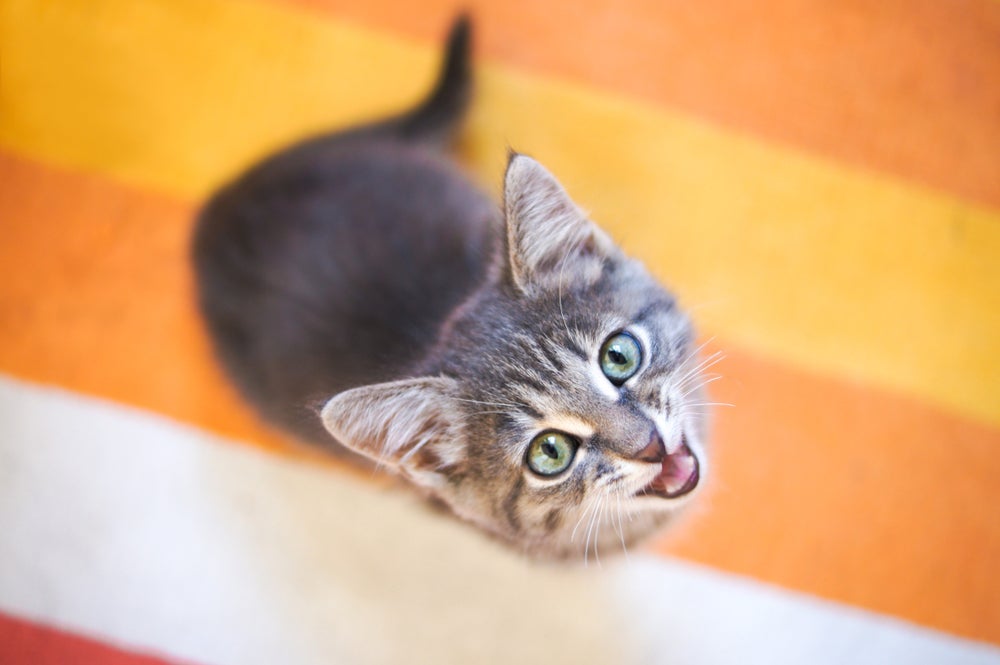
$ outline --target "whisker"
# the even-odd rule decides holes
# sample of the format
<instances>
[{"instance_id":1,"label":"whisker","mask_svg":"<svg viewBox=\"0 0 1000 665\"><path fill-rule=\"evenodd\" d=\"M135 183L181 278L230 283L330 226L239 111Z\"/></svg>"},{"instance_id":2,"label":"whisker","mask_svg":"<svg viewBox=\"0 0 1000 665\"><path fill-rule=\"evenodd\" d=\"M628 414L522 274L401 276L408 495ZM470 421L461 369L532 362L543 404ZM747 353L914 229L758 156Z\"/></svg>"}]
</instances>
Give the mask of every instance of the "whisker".
<instances>
[{"instance_id":1,"label":"whisker","mask_svg":"<svg viewBox=\"0 0 1000 665\"><path fill-rule=\"evenodd\" d=\"M708 410L690 409L690 410L686 409L681 411L682 415L697 415L705 417L710 417L714 415L714 413Z\"/></svg>"},{"instance_id":2,"label":"whisker","mask_svg":"<svg viewBox=\"0 0 1000 665\"><path fill-rule=\"evenodd\" d=\"M704 380L720 378L724 375L717 372L711 372L703 371L690 376L681 381L676 382L675 386L678 391L685 391L692 385Z\"/></svg>"},{"instance_id":3,"label":"whisker","mask_svg":"<svg viewBox=\"0 0 1000 665\"><path fill-rule=\"evenodd\" d=\"M715 339L714 335L696 347L688 352L682 360L677 364L680 366L686 363Z\"/></svg>"},{"instance_id":4,"label":"whisker","mask_svg":"<svg viewBox=\"0 0 1000 665\"><path fill-rule=\"evenodd\" d=\"M700 362L689 370L688 374L694 373L705 369L706 365L714 364L725 357L725 352L721 350L717 350L701 359Z\"/></svg>"},{"instance_id":5,"label":"whisker","mask_svg":"<svg viewBox=\"0 0 1000 665\"><path fill-rule=\"evenodd\" d=\"M675 387L682 396L689 395L695 391L723 378L723 374L718 374L714 372L708 372L690 377Z\"/></svg>"},{"instance_id":6,"label":"whisker","mask_svg":"<svg viewBox=\"0 0 1000 665\"><path fill-rule=\"evenodd\" d=\"M619 488L615 488L616 508L617 508L616 512L618 524L618 530L623 551L625 557L628 561L629 556L624 536L621 502L622 494L622 490Z\"/></svg>"},{"instance_id":7,"label":"whisker","mask_svg":"<svg viewBox=\"0 0 1000 665\"><path fill-rule=\"evenodd\" d=\"M584 557L585 567L588 563L590 542L590 531L593 521L593 517L596 516L596 501L593 505L594 509L591 516L588 520L587 527L585 534L584 549Z\"/></svg>"},{"instance_id":8,"label":"whisker","mask_svg":"<svg viewBox=\"0 0 1000 665\"><path fill-rule=\"evenodd\" d=\"M683 360L678 363L678 368L683 367L694 358L696 357L698 353L715 340L716 336L713 335L704 342L688 353Z\"/></svg>"},{"instance_id":9,"label":"whisker","mask_svg":"<svg viewBox=\"0 0 1000 665\"><path fill-rule=\"evenodd\" d=\"M683 361L679 362L677 368L677 372L691 370L690 363L700 357L698 354L710 343L716 339L713 337L708 340L687 354ZM717 350L707 357L711 357L721 352L721 350Z\"/></svg>"},{"instance_id":10,"label":"whisker","mask_svg":"<svg viewBox=\"0 0 1000 665\"><path fill-rule=\"evenodd\" d=\"M715 372L702 371L694 375L688 377L682 381L677 383L677 388L682 389L689 385L694 381L712 378L722 378L723 374Z\"/></svg>"},{"instance_id":11,"label":"whisker","mask_svg":"<svg viewBox=\"0 0 1000 665\"><path fill-rule=\"evenodd\" d=\"M681 398L685 397L699 390L712 383L713 383L725 377L721 374L715 373L709 374L699 374L689 377L683 381L676 383L671 387L680 394Z\"/></svg>"},{"instance_id":12,"label":"whisker","mask_svg":"<svg viewBox=\"0 0 1000 665\"><path fill-rule=\"evenodd\" d=\"M596 524L594 538L595 560L600 568L601 564L599 553L599 546L600 530L604 520L604 510L606 505L606 501L603 497L600 506L600 512Z\"/></svg>"},{"instance_id":13,"label":"whisker","mask_svg":"<svg viewBox=\"0 0 1000 665\"><path fill-rule=\"evenodd\" d=\"M595 499L595 508L588 523L585 542L585 565L587 565L590 546L590 540L595 521L598 516L598 509L600 509L602 501L599 495Z\"/></svg>"},{"instance_id":14,"label":"whisker","mask_svg":"<svg viewBox=\"0 0 1000 665\"><path fill-rule=\"evenodd\" d=\"M686 381L692 377L700 374L716 364L725 358L725 353L721 351L717 351L705 358L697 365L689 370L682 376L674 380L676 385L681 385Z\"/></svg>"},{"instance_id":15,"label":"whisker","mask_svg":"<svg viewBox=\"0 0 1000 665\"><path fill-rule=\"evenodd\" d=\"M725 377L721 375L714 375L713 377L707 378L696 384L686 386L682 389L681 398L685 397Z\"/></svg>"},{"instance_id":16,"label":"whisker","mask_svg":"<svg viewBox=\"0 0 1000 665\"><path fill-rule=\"evenodd\" d=\"M599 531L600 517L603 513L603 498L598 494L597 501L597 509L595 509L589 522L586 536L585 559L586 566L589 552L589 548L592 533L597 534L593 531L596 523L598 533ZM595 554L598 565L600 564L597 540L595 539L594 544Z\"/></svg>"},{"instance_id":17,"label":"whisker","mask_svg":"<svg viewBox=\"0 0 1000 665\"><path fill-rule=\"evenodd\" d=\"M575 539L575 535L578 528L588 513L593 504L593 500L588 498L588 502L585 508L582 512L580 517L574 527L571 534L570 540L571 544Z\"/></svg>"}]
</instances>

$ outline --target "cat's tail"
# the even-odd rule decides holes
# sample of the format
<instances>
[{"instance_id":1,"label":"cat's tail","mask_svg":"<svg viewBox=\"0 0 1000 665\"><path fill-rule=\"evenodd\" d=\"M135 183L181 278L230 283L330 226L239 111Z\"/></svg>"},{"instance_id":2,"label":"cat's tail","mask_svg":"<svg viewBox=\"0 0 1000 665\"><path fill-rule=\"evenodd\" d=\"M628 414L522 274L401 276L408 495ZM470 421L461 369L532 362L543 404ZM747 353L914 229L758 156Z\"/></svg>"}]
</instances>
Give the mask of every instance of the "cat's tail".
<instances>
[{"instance_id":1,"label":"cat's tail","mask_svg":"<svg viewBox=\"0 0 1000 665\"><path fill-rule=\"evenodd\" d=\"M448 35L443 62L433 89L415 109L396 120L401 138L434 143L445 146L451 143L460 128L472 96L472 71L470 63L472 28L468 15L463 13L456 18Z\"/></svg>"},{"instance_id":2,"label":"cat's tail","mask_svg":"<svg viewBox=\"0 0 1000 665\"><path fill-rule=\"evenodd\" d=\"M377 123L345 132L348 136L370 138L389 138L425 144L444 149L450 146L457 136L472 96L472 69L470 63L472 27L468 14L463 13L456 18L447 38L443 61L436 81L431 91L415 108Z\"/></svg>"}]
</instances>

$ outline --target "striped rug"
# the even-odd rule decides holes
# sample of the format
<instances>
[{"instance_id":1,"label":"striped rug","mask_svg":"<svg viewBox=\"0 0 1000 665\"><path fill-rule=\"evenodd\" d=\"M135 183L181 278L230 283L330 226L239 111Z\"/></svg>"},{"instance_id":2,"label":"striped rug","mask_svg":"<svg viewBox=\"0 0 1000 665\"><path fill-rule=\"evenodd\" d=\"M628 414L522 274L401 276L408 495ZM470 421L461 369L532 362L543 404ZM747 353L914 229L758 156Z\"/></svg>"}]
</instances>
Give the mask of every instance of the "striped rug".
<instances>
[{"instance_id":1,"label":"striped rug","mask_svg":"<svg viewBox=\"0 0 1000 665\"><path fill-rule=\"evenodd\" d=\"M896 663L1000 663L1000 4L993 0L907 0L815 2L804 0L547 0L365 0L0 0L0 601L0 663ZM239 403L213 363L192 302L192 278L184 253L194 210L208 191L260 155L303 134L399 109L419 98L433 79L443 34L459 7L469 7L477 28L477 95L460 153L474 178L496 194L508 145L540 158L600 224L679 292L712 350L726 353L712 397L736 405L716 413L714 474L708 498L683 528L638 551L579 568L524 562L367 475L345 469L267 430Z\"/></svg>"}]
</instances>

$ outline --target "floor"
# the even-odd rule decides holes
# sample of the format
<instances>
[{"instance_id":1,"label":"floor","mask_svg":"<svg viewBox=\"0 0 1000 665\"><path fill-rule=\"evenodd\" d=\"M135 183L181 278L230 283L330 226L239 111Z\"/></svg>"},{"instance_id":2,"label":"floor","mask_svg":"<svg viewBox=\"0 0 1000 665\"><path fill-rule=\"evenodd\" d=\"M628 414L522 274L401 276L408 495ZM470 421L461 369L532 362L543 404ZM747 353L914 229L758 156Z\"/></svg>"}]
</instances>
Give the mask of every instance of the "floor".
<instances>
[{"instance_id":1,"label":"floor","mask_svg":"<svg viewBox=\"0 0 1000 665\"><path fill-rule=\"evenodd\" d=\"M453 1L229 0L6 0L0 10L0 371L0 662L7 663L607 663L1000 663L1000 315L1000 6L992 0L862 3L553 0L468 2L477 30L477 95L460 149L460 160L486 191L496 192L508 144L541 159L596 221L681 295L711 352L723 353L711 397L727 404L714 413L713 470L707 498L684 527L624 556L610 551L584 566L534 564L511 555L379 480L339 466L267 430L241 405L213 363L193 306L185 245L199 200L249 161L297 136L400 108L419 97L434 75L441 36L458 7Z\"/></svg>"}]
</instances>

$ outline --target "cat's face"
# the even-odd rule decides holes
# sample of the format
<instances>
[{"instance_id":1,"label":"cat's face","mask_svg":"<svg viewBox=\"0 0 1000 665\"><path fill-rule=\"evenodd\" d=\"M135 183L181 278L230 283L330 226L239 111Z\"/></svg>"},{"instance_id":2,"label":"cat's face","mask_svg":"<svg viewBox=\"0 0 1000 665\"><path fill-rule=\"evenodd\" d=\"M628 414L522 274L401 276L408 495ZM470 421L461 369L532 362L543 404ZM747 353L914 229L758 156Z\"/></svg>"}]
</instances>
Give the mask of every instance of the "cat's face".
<instances>
[{"instance_id":1,"label":"cat's face","mask_svg":"<svg viewBox=\"0 0 1000 665\"><path fill-rule=\"evenodd\" d=\"M334 397L323 410L324 424L339 441L397 470L466 519L521 550L538 555L588 558L621 550L669 521L697 492L706 472L700 372L688 320L639 262L629 259L576 207L549 173L528 157L514 156L508 168L505 187L506 256L495 288L485 289L453 316L437 350L436 375L354 389Z\"/></svg>"}]
</instances>

